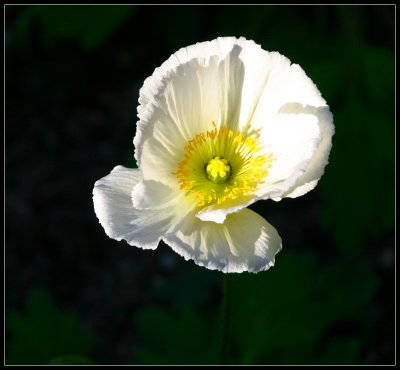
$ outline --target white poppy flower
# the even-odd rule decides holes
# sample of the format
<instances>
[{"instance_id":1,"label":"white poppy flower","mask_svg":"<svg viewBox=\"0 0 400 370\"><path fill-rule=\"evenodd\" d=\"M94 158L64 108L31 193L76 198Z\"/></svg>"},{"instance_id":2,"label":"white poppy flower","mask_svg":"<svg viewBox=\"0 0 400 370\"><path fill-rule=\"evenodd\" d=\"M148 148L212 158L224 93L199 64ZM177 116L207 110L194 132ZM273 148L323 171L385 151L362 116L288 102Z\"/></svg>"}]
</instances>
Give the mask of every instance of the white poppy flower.
<instances>
[{"instance_id":1,"label":"white poppy flower","mask_svg":"<svg viewBox=\"0 0 400 370\"><path fill-rule=\"evenodd\" d=\"M316 87L301 68L277 52L266 52L258 45L243 38L224 37L208 42L203 42L181 49L175 53L146 79L140 91L137 129L134 141L138 169L128 169L121 166L115 167L110 174L96 182L93 193L95 212L108 236L145 249L155 249L161 240L186 259L192 259L196 264L225 272L261 271L273 266L276 254L281 248L281 239L274 227L257 214L246 207L256 201L270 198L277 201L285 197L298 197L313 189L322 175L328 160L334 128L329 108Z\"/></svg>"}]
</instances>

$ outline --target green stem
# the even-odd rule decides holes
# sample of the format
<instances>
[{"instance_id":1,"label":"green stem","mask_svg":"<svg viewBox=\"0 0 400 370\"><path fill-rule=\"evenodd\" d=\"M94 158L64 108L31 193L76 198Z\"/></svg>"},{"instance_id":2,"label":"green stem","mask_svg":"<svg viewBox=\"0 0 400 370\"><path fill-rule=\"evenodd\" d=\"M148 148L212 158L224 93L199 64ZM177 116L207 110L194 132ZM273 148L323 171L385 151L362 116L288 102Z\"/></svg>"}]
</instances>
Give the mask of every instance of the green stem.
<instances>
[{"instance_id":1,"label":"green stem","mask_svg":"<svg viewBox=\"0 0 400 370\"><path fill-rule=\"evenodd\" d=\"M223 279L223 298L222 325L221 348L221 364L228 364L230 360L231 340L231 281L230 274L226 273Z\"/></svg>"}]
</instances>

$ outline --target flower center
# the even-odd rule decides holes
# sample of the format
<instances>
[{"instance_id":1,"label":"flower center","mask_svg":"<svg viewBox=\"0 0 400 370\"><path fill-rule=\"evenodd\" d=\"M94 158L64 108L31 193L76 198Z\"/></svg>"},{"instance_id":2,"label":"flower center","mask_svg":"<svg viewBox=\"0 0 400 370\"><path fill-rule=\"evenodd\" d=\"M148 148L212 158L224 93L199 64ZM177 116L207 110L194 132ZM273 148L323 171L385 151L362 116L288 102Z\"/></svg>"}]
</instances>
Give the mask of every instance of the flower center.
<instances>
[{"instance_id":1,"label":"flower center","mask_svg":"<svg viewBox=\"0 0 400 370\"><path fill-rule=\"evenodd\" d=\"M272 165L273 157L271 153L265 153L255 137L246 137L242 132L235 132L225 126L218 128L213 121L213 129L196 135L185 146L183 159L177 164L177 170L172 174L176 176L181 189L186 192L187 196L200 206L204 206L216 203L225 204L252 196L268 175L268 170Z\"/></svg>"},{"instance_id":2,"label":"flower center","mask_svg":"<svg viewBox=\"0 0 400 370\"><path fill-rule=\"evenodd\" d=\"M206 173L209 180L217 184L220 184L225 182L229 179L231 171L231 168L227 160L223 158L216 156L215 158L211 159L208 163L206 167Z\"/></svg>"}]
</instances>

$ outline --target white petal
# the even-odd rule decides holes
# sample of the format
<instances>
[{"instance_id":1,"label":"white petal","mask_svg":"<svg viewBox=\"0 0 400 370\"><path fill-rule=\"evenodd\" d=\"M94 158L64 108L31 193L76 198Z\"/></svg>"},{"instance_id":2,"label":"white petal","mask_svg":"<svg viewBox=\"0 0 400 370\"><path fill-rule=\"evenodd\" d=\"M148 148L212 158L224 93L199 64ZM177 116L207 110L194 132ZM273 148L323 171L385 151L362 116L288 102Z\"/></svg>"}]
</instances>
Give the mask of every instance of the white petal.
<instances>
[{"instance_id":1,"label":"white petal","mask_svg":"<svg viewBox=\"0 0 400 370\"><path fill-rule=\"evenodd\" d=\"M245 208L249 205L255 202L256 198L254 196L248 197L242 197L237 200L222 204L215 204L202 208L196 215L200 220L205 221L210 221L218 223L224 223L227 215L229 214L238 212Z\"/></svg>"},{"instance_id":2,"label":"white petal","mask_svg":"<svg viewBox=\"0 0 400 370\"><path fill-rule=\"evenodd\" d=\"M323 109L316 109L316 114L318 117L318 123L321 133L322 139L317 149L314 153L303 175L298 178L296 182L283 196L293 198L303 195L313 189L317 184L321 176L323 175L325 167L328 163L330 151L332 146L332 137L334 133L334 128L332 115L328 108Z\"/></svg>"},{"instance_id":3,"label":"white petal","mask_svg":"<svg viewBox=\"0 0 400 370\"><path fill-rule=\"evenodd\" d=\"M204 68L197 59L176 67L167 80L164 81L164 87L154 99L140 115L141 120L138 124L138 131L134 140L137 159L145 180L152 180L161 181L172 186L177 181L172 173L176 171L178 163L183 160L185 147L190 139L196 135L212 128L212 121L218 120L219 97L215 95L220 92L214 87L218 72L216 57L208 60L209 68Z\"/></svg>"},{"instance_id":4,"label":"white petal","mask_svg":"<svg viewBox=\"0 0 400 370\"><path fill-rule=\"evenodd\" d=\"M257 193L257 199L269 199L267 198L279 199L289 189L293 187L295 183L304 173L309 163L313 157L322 140L322 135L318 121L318 116L314 114L310 114L311 110L306 113L280 113L268 129L263 131L263 140L267 152L272 153L274 160L267 176L266 181Z\"/></svg>"},{"instance_id":5,"label":"white petal","mask_svg":"<svg viewBox=\"0 0 400 370\"><path fill-rule=\"evenodd\" d=\"M163 213L169 215L169 222L174 225L189 213L193 211L196 206L193 202L189 201L185 194L186 193L175 191L169 187L162 183L151 180L142 180L134 187L131 195L133 207L137 210L144 210L150 212L162 214Z\"/></svg>"},{"instance_id":6,"label":"white petal","mask_svg":"<svg viewBox=\"0 0 400 370\"><path fill-rule=\"evenodd\" d=\"M175 53L159 67L154 70L153 74L144 81L144 84L140 91L139 104L138 109L139 117L148 107L149 103L153 102L155 97L160 95L161 90L165 88L164 83L166 78L173 74L177 67L177 66L185 64L197 58L205 66L210 57L217 56L220 60L224 59L232 50L235 45L243 46L245 44L250 42L242 38L237 39L234 37L221 37L211 41L202 42L182 48Z\"/></svg>"},{"instance_id":7,"label":"white petal","mask_svg":"<svg viewBox=\"0 0 400 370\"><path fill-rule=\"evenodd\" d=\"M162 239L175 251L187 260L192 259L196 264L225 272L257 272L265 270L274 265L275 256L281 248L281 239L274 227L253 211L245 209L238 213L228 215L224 223L220 224L200 221L194 214L186 217L170 232Z\"/></svg>"},{"instance_id":8,"label":"white petal","mask_svg":"<svg viewBox=\"0 0 400 370\"><path fill-rule=\"evenodd\" d=\"M246 71L254 76L246 76L243 93L243 102L241 118L241 128L249 131L247 132L259 132L269 128L269 125L274 123L277 115L283 111L287 111L289 106L293 105L305 107L326 107L326 103L316 86L312 81L305 73L301 67L295 64L290 65L290 61L285 57L275 52L271 52L259 51L257 59L254 55L253 60L259 60L263 61L264 71L258 71L258 69L250 68L251 61L245 63Z\"/></svg>"},{"instance_id":9,"label":"white petal","mask_svg":"<svg viewBox=\"0 0 400 370\"><path fill-rule=\"evenodd\" d=\"M240 57L243 50L248 43L255 44L244 39L228 38L221 38L208 42L200 43L180 50L172 56L146 80L140 92L140 106L138 110L139 121L137 127L137 133L134 140L136 149L135 156L141 169L145 180L152 180L161 181L170 186L176 183L176 179L172 174L176 169L177 165L183 158L184 148L190 139L198 134L212 129L212 121L219 125L227 125L232 128L238 126L240 111L242 86L245 76L245 69Z\"/></svg>"},{"instance_id":10,"label":"white petal","mask_svg":"<svg viewBox=\"0 0 400 370\"><path fill-rule=\"evenodd\" d=\"M264 50L258 45L250 41L241 56L246 69L246 78L243 84L240 118L240 129L249 133L256 132L269 122L263 117L264 113L263 109L269 108L271 103L276 100L274 96L273 101L266 104L266 92L274 89L280 84L282 74L286 73L290 66L290 60L284 56L276 52L269 52ZM255 119L255 117L262 117L261 119Z\"/></svg>"},{"instance_id":11,"label":"white petal","mask_svg":"<svg viewBox=\"0 0 400 370\"><path fill-rule=\"evenodd\" d=\"M132 191L132 200L133 206L137 209L143 210L148 209L153 209L153 210L165 208L169 206L173 205L178 201L176 198L182 195L174 191L169 187L162 183L156 181L150 180L143 180L138 183L134 187Z\"/></svg>"},{"instance_id":12,"label":"white petal","mask_svg":"<svg viewBox=\"0 0 400 370\"><path fill-rule=\"evenodd\" d=\"M318 89L300 66L290 63L289 59L275 52L266 52L257 45L248 45L241 56L246 69L246 78L243 85L240 127L250 133L260 133L265 140L267 146L270 141L270 149L274 147L279 154L279 160L271 171L268 181L269 186L263 189L257 197L262 199L271 198L278 200L285 196L294 197L304 194L315 187L327 163L334 129L332 122L332 116ZM302 127L277 127L282 120L290 119L294 122L299 117L299 125L304 125L305 117L301 114L307 114L315 117L319 127L319 141L316 137L315 124L309 125L302 134ZM304 135L309 133L312 144L303 158L298 151L299 147L304 141ZM275 146L271 141L275 140L277 136L282 138L277 140ZM284 117L285 114L296 114L296 116ZM297 166L290 159L297 159ZM286 155L281 152L290 148Z\"/></svg>"},{"instance_id":13,"label":"white petal","mask_svg":"<svg viewBox=\"0 0 400 370\"><path fill-rule=\"evenodd\" d=\"M111 173L96 182L94 187L93 194L94 208L97 216L107 235L111 238L118 240L125 239L129 244L146 249L156 249L162 235L166 233L171 226L172 213L168 207L161 210L139 210L134 208L131 197L132 190L142 179L140 171L136 169L129 169L122 166L118 166L113 169Z\"/></svg>"}]
</instances>

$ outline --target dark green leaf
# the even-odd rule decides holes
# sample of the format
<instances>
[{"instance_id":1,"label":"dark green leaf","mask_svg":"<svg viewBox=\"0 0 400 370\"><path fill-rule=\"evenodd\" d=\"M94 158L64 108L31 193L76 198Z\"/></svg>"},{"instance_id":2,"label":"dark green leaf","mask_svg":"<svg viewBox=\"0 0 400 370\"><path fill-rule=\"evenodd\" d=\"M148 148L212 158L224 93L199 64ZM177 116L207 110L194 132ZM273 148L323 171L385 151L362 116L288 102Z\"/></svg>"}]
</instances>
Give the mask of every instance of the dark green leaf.
<instances>
[{"instance_id":1,"label":"dark green leaf","mask_svg":"<svg viewBox=\"0 0 400 370\"><path fill-rule=\"evenodd\" d=\"M134 351L135 359L135 363L144 364L208 364L217 363L216 354L218 351L216 340L217 339L205 318L192 309L186 308L178 312L166 312L157 308L149 308L139 311L135 316L135 321L141 343Z\"/></svg>"},{"instance_id":2,"label":"dark green leaf","mask_svg":"<svg viewBox=\"0 0 400 370\"><path fill-rule=\"evenodd\" d=\"M7 316L6 327L7 331L12 339L8 342L6 360L7 364L44 364L53 358L70 354L88 355L91 351L94 339L92 335L81 328L78 318L73 315L62 312L58 310L50 296L46 292L36 289L31 291L27 299L26 306L26 313L23 314L12 310Z\"/></svg>"},{"instance_id":3,"label":"dark green leaf","mask_svg":"<svg viewBox=\"0 0 400 370\"><path fill-rule=\"evenodd\" d=\"M47 363L50 365L92 365L96 363L92 361L92 360L84 356L78 355L69 355L65 356L62 356L54 358Z\"/></svg>"}]
</instances>

